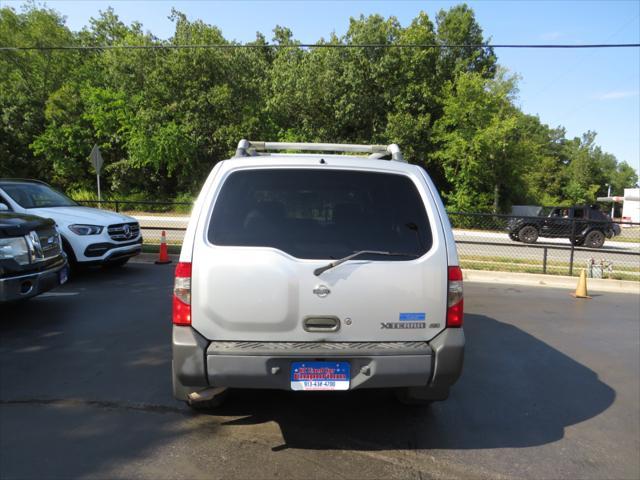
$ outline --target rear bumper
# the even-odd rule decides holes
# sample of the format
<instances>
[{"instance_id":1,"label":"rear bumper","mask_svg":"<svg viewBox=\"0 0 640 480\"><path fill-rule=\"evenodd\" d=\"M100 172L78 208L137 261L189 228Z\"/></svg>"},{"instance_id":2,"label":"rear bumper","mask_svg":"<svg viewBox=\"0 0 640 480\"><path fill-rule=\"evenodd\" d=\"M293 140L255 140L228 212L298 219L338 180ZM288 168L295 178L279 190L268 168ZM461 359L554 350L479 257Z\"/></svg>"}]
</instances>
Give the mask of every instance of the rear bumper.
<instances>
[{"instance_id":1,"label":"rear bumper","mask_svg":"<svg viewBox=\"0 0 640 480\"><path fill-rule=\"evenodd\" d=\"M4 278L0 278L0 302L12 301L26 299L48 291L60 285L61 281L61 270L67 267L67 260L63 260L46 270L39 272Z\"/></svg>"},{"instance_id":2,"label":"rear bumper","mask_svg":"<svg viewBox=\"0 0 640 480\"><path fill-rule=\"evenodd\" d=\"M349 361L351 368L350 389L404 387L432 387L446 390L456 381L461 373L464 353L464 334L462 329L447 329L430 342L406 342L405 348L398 342L338 344L308 344L294 343L290 349L285 342L264 343L244 342L210 342L190 327L173 326L173 360L174 394L178 399L186 400L189 393L211 387L256 388L290 390L291 362L308 359Z\"/></svg>"}]
</instances>

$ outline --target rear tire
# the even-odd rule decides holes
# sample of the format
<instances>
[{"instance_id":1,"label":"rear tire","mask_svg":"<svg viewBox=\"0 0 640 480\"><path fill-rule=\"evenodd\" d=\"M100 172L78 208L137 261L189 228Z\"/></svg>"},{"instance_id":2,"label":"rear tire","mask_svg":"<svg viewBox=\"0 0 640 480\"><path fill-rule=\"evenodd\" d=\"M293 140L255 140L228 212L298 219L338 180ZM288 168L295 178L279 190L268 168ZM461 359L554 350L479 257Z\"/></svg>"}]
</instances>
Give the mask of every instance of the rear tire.
<instances>
[{"instance_id":1,"label":"rear tire","mask_svg":"<svg viewBox=\"0 0 640 480\"><path fill-rule=\"evenodd\" d=\"M395 393L396 397L399 402L405 405L414 406L428 406L437 401L445 400L448 398L449 390L448 388L442 389L444 388L435 389L431 387L407 387L395 389Z\"/></svg>"},{"instance_id":2,"label":"rear tire","mask_svg":"<svg viewBox=\"0 0 640 480\"><path fill-rule=\"evenodd\" d=\"M591 248L600 248L604 245L605 237L604 233L598 230L591 230L586 236L584 240L585 246Z\"/></svg>"},{"instance_id":3,"label":"rear tire","mask_svg":"<svg viewBox=\"0 0 640 480\"><path fill-rule=\"evenodd\" d=\"M536 243L539 235L537 228L531 225L526 225L520 229L518 233L518 237L522 242L530 244Z\"/></svg>"}]
</instances>

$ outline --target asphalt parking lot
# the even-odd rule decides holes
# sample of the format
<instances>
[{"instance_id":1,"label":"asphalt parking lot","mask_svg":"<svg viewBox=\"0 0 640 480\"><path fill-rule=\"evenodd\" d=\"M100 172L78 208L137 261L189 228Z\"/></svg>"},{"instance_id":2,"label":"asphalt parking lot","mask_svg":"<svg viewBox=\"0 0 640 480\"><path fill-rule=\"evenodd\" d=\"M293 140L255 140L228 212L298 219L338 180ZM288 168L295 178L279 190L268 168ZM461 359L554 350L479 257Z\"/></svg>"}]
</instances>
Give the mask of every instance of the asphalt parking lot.
<instances>
[{"instance_id":1,"label":"asphalt parking lot","mask_svg":"<svg viewBox=\"0 0 640 480\"><path fill-rule=\"evenodd\" d=\"M328 395L242 391L232 392L225 406L212 414L195 414L171 397L170 360L170 296L173 267L132 263L121 270L90 271L52 293L0 310L0 478L33 478L427 478L640 478L640 296L632 294L595 293L593 300L576 300L560 289L467 283L465 295L467 344L465 370L448 401L426 409L400 406L386 391L359 391Z\"/></svg>"}]
</instances>

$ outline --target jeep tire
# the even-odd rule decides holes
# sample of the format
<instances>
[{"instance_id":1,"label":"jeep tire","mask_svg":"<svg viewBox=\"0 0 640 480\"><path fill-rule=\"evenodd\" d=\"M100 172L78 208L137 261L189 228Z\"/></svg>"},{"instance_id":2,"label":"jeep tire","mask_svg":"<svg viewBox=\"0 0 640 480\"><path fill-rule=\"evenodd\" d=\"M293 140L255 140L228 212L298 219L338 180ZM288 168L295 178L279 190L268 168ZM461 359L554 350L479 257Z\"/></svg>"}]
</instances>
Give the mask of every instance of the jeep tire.
<instances>
[{"instance_id":1,"label":"jeep tire","mask_svg":"<svg viewBox=\"0 0 640 480\"><path fill-rule=\"evenodd\" d=\"M584 242L585 246L591 248L600 248L604 245L605 237L604 233L598 230L591 230L586 236Z\"/></svg>"},{"instance_id":2,"label":"jeep tire","mask_svg":"<svg viewBox=\"0 0 640 480\"><path fill-rule=\"evenodd\" d=\"M535 226L531 225L527 225L523 227L518 231L518 237L522 242L531 244L536 242L538 238L539 234L538 230Z\"/></svg>"}]
</instances>

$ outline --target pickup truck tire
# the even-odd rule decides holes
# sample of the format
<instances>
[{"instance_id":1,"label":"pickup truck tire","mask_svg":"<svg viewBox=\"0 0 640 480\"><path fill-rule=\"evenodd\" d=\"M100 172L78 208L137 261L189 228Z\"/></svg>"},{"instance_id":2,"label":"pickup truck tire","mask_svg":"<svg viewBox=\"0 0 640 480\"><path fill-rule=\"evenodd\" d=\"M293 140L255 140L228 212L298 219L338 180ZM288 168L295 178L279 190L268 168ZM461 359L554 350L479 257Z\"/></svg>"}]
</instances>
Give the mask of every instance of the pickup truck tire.
<instances>
[{"instance_id":1,"label":"pickup truck tire","mask_svg":"<svg viewBox=\"0 0 640 480\"><path fill-rule=\"evenodd\" d=\"M598 230L591 230L586 236L584 240L585 246L591 248L600 248L604 245L605 239L605 234Z\"/></svg>"},{"instance_id":2,"label":"pickup truck tire","mask_svg":"<svg viewBox=\"0 0 640 480\"><path fill-rule=\"evenodd\" d=\"M73 249L66 239L62 236L62 246L63 250L67 257L68 267L68 272L69 280L72 280L81 269L80 265L78 263Z\"/></svg>"},{"instance_id":3,"label":"pickup truck tire","mask_svg":"<svg viewBox=\"0 0 640 480\"><path fill-rule=\"evenodd\" d=\"M538 238L539 234L538 230L535 226L527 225L523 227L518 231L518 237L522 242L531 244L536 242Z\"/></svg>"}]
</instances>

